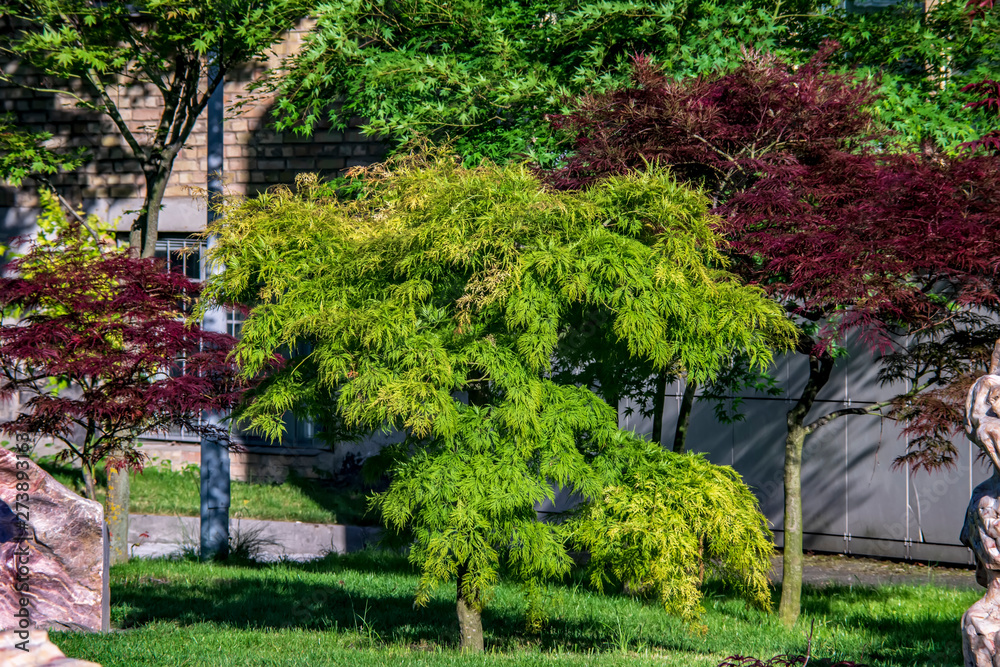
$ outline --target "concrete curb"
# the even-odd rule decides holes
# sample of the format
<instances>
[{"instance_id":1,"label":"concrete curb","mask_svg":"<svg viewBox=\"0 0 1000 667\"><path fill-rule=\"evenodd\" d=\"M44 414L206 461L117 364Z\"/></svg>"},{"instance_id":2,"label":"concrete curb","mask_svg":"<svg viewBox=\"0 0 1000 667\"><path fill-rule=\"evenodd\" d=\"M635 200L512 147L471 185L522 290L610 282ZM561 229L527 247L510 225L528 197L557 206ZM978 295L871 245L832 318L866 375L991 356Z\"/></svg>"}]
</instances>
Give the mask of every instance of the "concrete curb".
<instances>
[{"instance_id":1,"label":"concrete curb","mask_svg":"<svg viewBox=\"0 0 1000 667\"><path fill-rule=\"evenodd\" d=\"M346 553L356 551L376 543L381 533L379 528L341 525L238 519L230 519L230 536L251 536L260 543L260 560L270 561L283 559L301 561L323 557L329 553ZM198 551L201 519L194 517L144 515L132 514L129 523L129 540L134 558L152 558L178 555L187 550Z\"/></svg>"}]
</instances>

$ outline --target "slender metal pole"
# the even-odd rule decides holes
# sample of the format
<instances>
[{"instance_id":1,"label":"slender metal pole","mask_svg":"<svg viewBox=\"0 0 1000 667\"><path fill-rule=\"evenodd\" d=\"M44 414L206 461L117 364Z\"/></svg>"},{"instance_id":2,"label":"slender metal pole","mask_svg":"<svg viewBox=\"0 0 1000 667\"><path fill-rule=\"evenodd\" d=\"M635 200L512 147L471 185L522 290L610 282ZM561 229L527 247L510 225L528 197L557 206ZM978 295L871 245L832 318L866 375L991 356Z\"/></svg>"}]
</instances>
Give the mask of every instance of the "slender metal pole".
<instances>
[{"instance_id":1,"label":"slender metal pole","mask_svg":"<svg viewBox=\"0 0 1000 667\"><path fill-rule=\"evenodd\" d=\"M216 439L203 436L201 440L201 461L200 556L202 560L227 557L229 548L230 462L228 449ZM207 170L208 210L208 224L213 223L219 214L218 206L221 201L224 147L223 121L224 117L224 83L220 83L211 95L208 105L207 132L208 163ZM203 326L208 330L225 331L225 321L220 310L206 316ZM218 413L208 413L204 417L210 426L217 426L222 418ZM209 81L214 80L218 71L214 64L208 71Z\"/></svg>"},{"instance_id":2,"label":"slender metal pole","mask_svg":"<svg viewBox=\"0 0 1000 667\"><path fill-rule=\"evenodd\" d=\"M201 441L201 489L200 556L202 560L228 557L229 543L230 473L229 451L226 447L213 438L203 437ZM212 413L206 417L213 426L219 423L219 414Z\"/></svg>"}]
</instances>

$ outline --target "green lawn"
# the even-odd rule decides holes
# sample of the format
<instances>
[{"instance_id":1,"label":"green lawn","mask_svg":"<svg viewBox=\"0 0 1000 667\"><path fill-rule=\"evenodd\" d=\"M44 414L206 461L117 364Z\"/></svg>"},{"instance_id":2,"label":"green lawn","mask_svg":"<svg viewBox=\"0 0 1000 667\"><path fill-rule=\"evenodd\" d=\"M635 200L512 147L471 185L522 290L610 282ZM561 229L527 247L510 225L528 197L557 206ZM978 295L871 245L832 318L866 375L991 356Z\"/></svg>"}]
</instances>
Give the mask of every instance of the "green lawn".
<instances>
[{"instance_id":1,"label":"green lawn","mask_svg":"<svg viewBox=\"0 0 1000 667\"><path fill-rule=\"evenodd\" d=\"M255 484L233 481L232 486L231 511L233 517L255 519L360 525L378 525L375 517L365 514L366 502L364 493L355 489L339 489L324 481L299 477L292 475L282 484ZM143 472L132 475L130 512L136 514L198 516L200 504L200 479L197 467L190 466L181 471L176 471L164 466L149 466ZM60 482L79 493L83 491L82 473L67 465L58 465L44 459L39 463ZM100 493L103 502L103 471L99 471Z\"/></svg>"},{"instance_id":2,"label":"green lawn","mask_svg":"<svg viewBox=\"0 0 1000 667\"><path fill-rule=\"evenodd\" d=\"M596 594L577 579L548 589L549 624L537 635L526 631L523 620L524 604L516 586L501 585L484 614L488 654L477 658L458 654L453 588L442 587L426 608L414 608L411 599L418 579L402 557L384 552L363 552L309 563L243 567L179 561L134 561L112 569L113 624L123 630L107 635L53 633L53 640L69 655L99 662L106 667L152 665L278 665L618 665L709 666L734 653L760 657L804 652L811 621L815 621L812 664L821 665L817 658L860 661L873 666L962 665L958 626L960 615L979 595L974 591L929 587L832 587L804 590L804 617L793 631L782 629L774 615L751 610L711 581L707 585L706 633L697 633L651 604L621 596Z\"/></svg>"}]
</instances>

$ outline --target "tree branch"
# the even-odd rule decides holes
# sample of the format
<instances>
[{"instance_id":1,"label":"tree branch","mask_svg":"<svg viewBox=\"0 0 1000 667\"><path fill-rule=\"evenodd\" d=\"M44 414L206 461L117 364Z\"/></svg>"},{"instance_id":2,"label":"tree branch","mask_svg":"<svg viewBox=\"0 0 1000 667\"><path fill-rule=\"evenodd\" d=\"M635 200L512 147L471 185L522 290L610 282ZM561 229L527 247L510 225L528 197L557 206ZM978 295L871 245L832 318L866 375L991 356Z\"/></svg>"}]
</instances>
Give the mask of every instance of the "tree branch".
<instances>
[{"instance_id":1,"label":"tree branch","mask_svg":"<svg viewBox=\"0 0 1000 667\"><path fill-rule=\"evenodd\" d=\"M92 69L87 71L87 79L97 91L101 98L104 104L106 113L110 116L129 146L136 158L145 158L144 161L149 159L145 151L133 135L127 124L121 116L117 107L112 100L99 76Z\"/></svg>"},{"instance_id":2,"label":"tree branch","mask_svg":"<svg viewBox=\"0 0 1000 667\"><path fill-rule=\"evenodd\" d=\"M208 88L204 96L203 95L199 101L197 93L197 79L195 79L195 94L192 98L187 117L179 135L175 135L171 143L178 143L177 151L178 151L193 129L198 117L207 105L212 93L224 78L225 71L221 66L218 73L213 81L209 83Z\"/></svg>"},{"instance_id":3,"label":"tree branch","mask_svg":"<svg viewBox=\"0 0 1000 667\"><path fill-rule=\"evenodd\" d=\"M924 383L901 395L885 401L860 407L853 407L837 410L817 419L811 423L805 426L807 433L811 433L817 429L840 417L850 415L873 415L886 416L880 411L884 408L890 405L901 397L905 397L914 396L930 386L930 383Z\"/></svg>"},{"instance_id":4,"label":"tree branch","mask_svg":"<svg viewBox=\"0 0 1000 667\"><path fill-rule=\"evenodd\" d=\"M165 97L167 90L162 71L158 72L153 72L148 65L148 61L140 58L141 62L140 69L145 73L151 83L157 87ZM140 54L143 52L143 46L136 41L134 32L131 27L128 20L125 19L122 14L118 14L117 16L126 38L131 45L135 53Z\"/></svg>"},{"instance_id":5,"label":"tree branch","mask_svg":"<svg viewBox=\"0 0 1000 667\"><path fill-rule=\"evenodd\" d=\"M56 196L66 211L71 215L89 232L95 243L99 251L103 252L101 249L102 241L98 234L89 224L86 219L77 213L69 202L60 194L49 180L42 176L34 176L35 180L49 188Z\"/></svg>"},{"instance_id":6,"label":"tree branch","mask_svg":"<svg viewBox=\"0 0 1000 667\"><path fill-rule=\"evenodd\" d=\"M154 145L161 150L166 145L169 138L171 128L176 121L177 113L177 106L186 82L189 65L182 57L178 56L175 63L174 75L167 93L164 93L164 106L154 138Z\"/></svg>"},{"instance_id":7,"label":"tree branch","mask_svg":"<svg viewBox=\"0 0 1000 667\"><path fill-rule=\"evenodd\" d=\"M4 73L0 69L0 81L6 82L15 87L36 92L47 93L58 95L64 95L75 99L82 106L98 111L100 110L93 102L82 97L71 91L64 89L53 89L29 85L17 82L9 75Z\"/></svg>"},{"instance_id":8,"label":"tree branch","mask_svg":"<svg viewBox=\"0 0 1000 667\"><path fill-rule=\"evenodd\" d=\"M891 401L884 402L863 407L857 407L845 408L830 413L817 419L805 427L807 433L811 433L817 429L840 417L850 415L870 415L881 414L880 410L893 402Z\"/></svg>"}]
</instances>

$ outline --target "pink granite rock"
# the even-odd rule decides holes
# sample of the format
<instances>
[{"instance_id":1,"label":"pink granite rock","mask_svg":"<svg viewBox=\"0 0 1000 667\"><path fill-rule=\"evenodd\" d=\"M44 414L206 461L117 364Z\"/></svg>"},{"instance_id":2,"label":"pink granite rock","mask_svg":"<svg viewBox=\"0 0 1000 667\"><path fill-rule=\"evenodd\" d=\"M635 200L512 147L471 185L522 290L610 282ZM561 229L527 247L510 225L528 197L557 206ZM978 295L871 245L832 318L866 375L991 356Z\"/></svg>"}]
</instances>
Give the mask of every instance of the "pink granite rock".
<instances>
[{"instance_id":1,"label":"pink granite rock","mask_svg":"<svg viewBox=\"0 0 1000 667\"><path fill-rule=\"evenodd\" d=\"M102 505L73 493L28 459L20 457L10 450L0 447L0 629L46 628L104 630L109 628L105 531Z\"/></svg>"},{"instance_id":2,"label":"pink granite rock","mask_svg":"<svg viewBox=\"0 0 1000 667\"><path fill-rule=\"evenodd\" d=\"M4 667L102 667L97 663L65 657L61 650L48 639L47 632L39 630L31 630L28 640L23 639L18 632L12 631L0 633L0 664Z\"/></svg>"}]
</instances>

